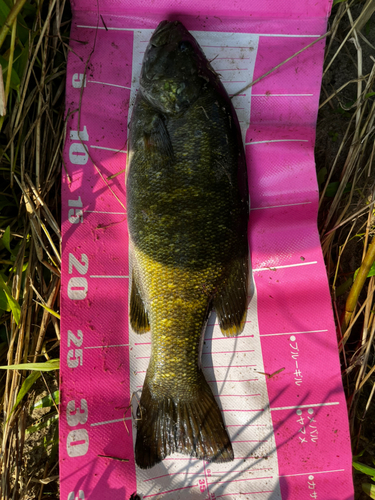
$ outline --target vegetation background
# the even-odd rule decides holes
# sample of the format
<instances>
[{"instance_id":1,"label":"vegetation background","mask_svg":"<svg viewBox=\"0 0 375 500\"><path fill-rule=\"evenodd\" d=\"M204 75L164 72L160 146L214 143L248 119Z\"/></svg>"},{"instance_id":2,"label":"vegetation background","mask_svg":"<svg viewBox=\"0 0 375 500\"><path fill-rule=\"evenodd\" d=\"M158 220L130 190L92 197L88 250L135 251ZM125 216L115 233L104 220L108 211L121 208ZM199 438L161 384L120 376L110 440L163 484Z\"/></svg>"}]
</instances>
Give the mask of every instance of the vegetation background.
<instances>
[{"instance_id":1,"label":"vegetation background","mask_svg":"<svg viewBox=\"0 0 375 500\"><path fill-rule=\"evenodd\" d=\"M0 486L1 500L59 498L58 456L59 380L59 301L61 252L60 215L60 185L65 127L64 104L66 67L69 45L71 11L67 0L0 0L0 359L0 463L1 469ZM332 296L352 438L356 499L375 498L375 398L375 318L374 292L375 288L375 219L375 0L335 0L329 21L320 106L317 124L316 161L320 198L318 223Z\"/></svg>"}]
</instances>

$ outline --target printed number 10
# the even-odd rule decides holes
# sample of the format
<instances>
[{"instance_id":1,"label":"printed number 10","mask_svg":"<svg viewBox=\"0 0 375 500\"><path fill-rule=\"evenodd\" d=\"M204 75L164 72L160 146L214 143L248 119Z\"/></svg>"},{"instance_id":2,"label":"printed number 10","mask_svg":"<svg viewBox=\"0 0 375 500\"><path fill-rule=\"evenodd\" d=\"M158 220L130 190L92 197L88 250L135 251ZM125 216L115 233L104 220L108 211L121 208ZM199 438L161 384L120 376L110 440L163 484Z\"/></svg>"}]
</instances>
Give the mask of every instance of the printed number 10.
<instances>
[{"instance_id":1,"label":"printed number 10","mask_svg":"<svg viewBox=\"0 0 375 500\"><path fill-rule=\"evenodd\" d=\"M87 142L89 139L89 135L88 135L86 126L85 125L82 131L70 131L70 139L73 141L81 141L79 142L75 142L70 145L69 152L69 159L72 164L79 165L85 165L87 162L89 157L88 153L87 148L83 143L83 141Z\"/></svg>"}]
</instances>

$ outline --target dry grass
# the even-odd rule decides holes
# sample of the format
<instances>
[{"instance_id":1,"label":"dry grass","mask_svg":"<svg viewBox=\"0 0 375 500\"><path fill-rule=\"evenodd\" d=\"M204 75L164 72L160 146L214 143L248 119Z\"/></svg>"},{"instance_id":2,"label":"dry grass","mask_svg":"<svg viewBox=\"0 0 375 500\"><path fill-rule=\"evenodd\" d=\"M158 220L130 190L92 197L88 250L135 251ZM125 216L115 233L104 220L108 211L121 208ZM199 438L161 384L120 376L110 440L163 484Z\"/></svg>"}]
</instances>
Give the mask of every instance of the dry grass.
<instances>
[{"instance_id":1,"label":"dry grass","mask_svg":"<svg viewBox=\"0 0 375 500\"><path fill-rule=\"evenodd\" d=\"M31 3L17 2L16 6L24 5L20 16L11 18L9 34L0 33L1 54L12 70L4 74L3 108L6 104L6 115L0 118L1 133L0 140L1 211L0 222L0 269L2 286L0 328L0 366L45 361L51 357L57 357L60 338L59 321L47 308L58 312L60 283L60 184L64 127L64 93L69 23L62 23L66 0L51 0L47 2ZM58 372L43 373L26 370L7 370L0 373L2 422L1 431L1 477L0 484L1 498L43 498L45 493L58 497L57 442L57 407L50 401L44 409L33 409L35 396L47 395L55 391L58 385ZM14 409L21 386L32 372L39 381L32 385L18 406ZM11 293L14 302L7 300L5 290Z\"/></svg>"},{"instance_id":2,"label":"dry grass","mask_svg":"<svg viewBox=\"0 0 375 500\"><path fill-rule=\"evenodd\" d=\"M339 346L342 353L345 366L345 375L352 374L345 377L350 413L350 420L352 431L356 424L356 408L361 390L366 382L371 383L371 374L368 370L368 363L373 361L373 339L375 328L373 305L374 285L374 278L366 279L375 259L373 226L375 194L374 158L375 146L375 57L371 54L367 56L370 61L370 71L364 71L362 45L368 41L355 30L365 16L371 1L367 1L354 22L352 12L353 4L358 13L358 2L351 1L340 4L332 24L332 30L338 32L346 17L350 25L345 27L341 32L347 33L337 50L333 50L333 40L328 44L326 56L325 75L347 43L352 42L356 55L353 66L353 77L348 83L336 90L322 103L321 108L334 100L345 112L345 129L342 139L337 145L337 152L327 171L327 179L321 191L320 200L321 241L332 288L332 298L334 303L340 340ZM348 98L340 99L340 93L349 83L356 84L355 100L350 107L343 106L343 100ZM333 178L338 179L334 196L328 203L325 194ZM355 266L360 269L353 284L354 274L346 262L355 257ZM350 287L350 291L344 304L339 288L345 289Z\"/></svg>"},{"instance_id":3,"label":"dry grass","mask_svg":"<svg viewBox=\"0 0 375 500\"><path fill-rule=\"evenodd\" d=\"M375 1L358 2L353 0L341 3L334 9L335 15L331 20L332 35L327 45L322 90L322 102L318 122L317 163L321 184L319 220L322 246L330 282L343 370L343 380L347 398L353 449L353 454L362 456L360 461L373 465L371 459L375 451L373 426L375 377L374 336L375 332L374 305L375 277L372 267L375 259L374 217L375 189L374 161L375 145L375 76L374 17ZM361 491L360 484L357 493L358 498L369 498Z\"/></svg>"},{"instance_id":4,"label":"dry grass","mask_svg":"<svg viewBox=\"0 0 375 500\"><path fill-rule=\"evenodd\" d=\"M6 117L0 117L0 209L0 365L41 362L57 356L60 337L59 320L51 311L59 311L60 267L60 183L64 134L64 89L69 30L69 13L64 0L25 4L23 0L15 3L23 18L12 16L7 37L0 29L0 54L15 73L8 71L4 73L4 93L0 82L0 112L6 109ZM375 452L373 429L375 380L374 342L375 330L374 307L375 277L366 278L375 258L374 229L375 186L374 181L375 137L375 42L368 34L369 22L375 32L372 14L375 2L351 0L339 3L334 7L327 44L316 155L321 190L319 220L322 245L328 272L337 324L345 390L347 395L354 454L364 452L361 461L369 461ZM54 371L46 373L30 386L16 408L12 412L22 385L32 372L26 369L0 372L2 422L1 431L1 499L58 497L57 426L58 408L50 397L43 408L34 410L34 399L50 395L58 388L58 375ZM346 73L341 68L345 61L349 61ZM354 283L354 271L360 270Z\"/></svg>"}]
</instances>

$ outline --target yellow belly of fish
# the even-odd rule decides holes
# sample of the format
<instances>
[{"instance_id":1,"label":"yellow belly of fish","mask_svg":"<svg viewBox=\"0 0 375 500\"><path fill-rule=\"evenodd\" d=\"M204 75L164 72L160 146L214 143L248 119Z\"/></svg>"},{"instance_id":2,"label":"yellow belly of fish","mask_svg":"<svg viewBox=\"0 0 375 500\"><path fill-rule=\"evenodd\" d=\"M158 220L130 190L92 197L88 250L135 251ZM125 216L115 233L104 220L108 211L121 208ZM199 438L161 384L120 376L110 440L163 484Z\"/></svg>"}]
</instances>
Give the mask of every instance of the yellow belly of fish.
<instances>
[{"instance_id":1,"label":"yellow belly of fish","mask_svg":"<svg viewBox=\"0 0 375 500\"><path fill-rule=\"evenodd\" d=\"M136 248L134 254L137 272L142 289L142 294L148 314L152 333L152 352L147 376L151 391L159 396L180 397L187 397L194 394L200 381L198 369L199 344L210 301L215 291L215 287L223 271L219 266L210 266L201 270L192 270L165 265L152 259Z\"/></svg>"}]
</instances>

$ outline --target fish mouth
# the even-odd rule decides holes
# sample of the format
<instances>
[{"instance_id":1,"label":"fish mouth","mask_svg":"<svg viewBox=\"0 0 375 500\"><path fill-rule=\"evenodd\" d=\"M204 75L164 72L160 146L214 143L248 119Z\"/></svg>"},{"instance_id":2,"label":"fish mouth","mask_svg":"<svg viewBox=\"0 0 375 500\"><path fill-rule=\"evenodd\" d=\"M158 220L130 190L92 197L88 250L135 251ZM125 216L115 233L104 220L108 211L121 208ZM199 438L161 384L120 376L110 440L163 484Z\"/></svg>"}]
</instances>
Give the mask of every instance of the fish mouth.
<instances>
[{"instance_id":1,"label":"fish mouth","mask_svg":"<svg viewBox=\"0 0 375 500\"><path fill-rule=\"evenodd\" d=\"M198 43L181 22L164 20L159 24L151 37L144 56L140 78L140 89L144 98L157 109L167 114L178 114L184 112L199 96L202 88L211 76L207 67L208 63Z\"/></svg>"},{"instance_id":2,"label":"fish mouth","mask_svg":"<svg viewBox=\"0 0 375 500\"><path fill-rule=\"evenodd\" d=\"M181 22L177 21L171 21L163 20L158 26L152 36L150 40L150 44L155 47L160 47L176 41L182 38L183 34L188 33L186 29Z\"/></svg>"}]
</instances>

